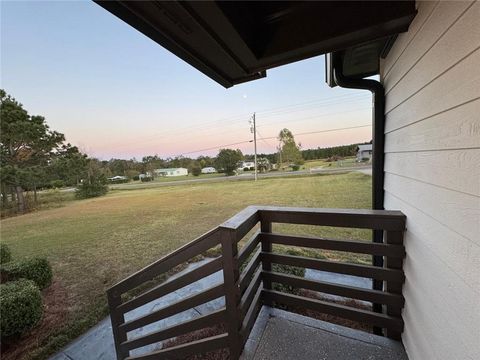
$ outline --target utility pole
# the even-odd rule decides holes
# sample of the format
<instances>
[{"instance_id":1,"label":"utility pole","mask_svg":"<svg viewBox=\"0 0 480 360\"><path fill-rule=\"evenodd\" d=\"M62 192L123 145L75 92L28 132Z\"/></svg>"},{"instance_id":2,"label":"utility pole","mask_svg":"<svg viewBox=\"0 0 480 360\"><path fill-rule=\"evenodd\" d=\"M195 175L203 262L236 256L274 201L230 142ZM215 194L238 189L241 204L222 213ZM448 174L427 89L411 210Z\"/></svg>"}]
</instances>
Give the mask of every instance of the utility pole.
<instances>
[{"instance_id":1,"label":"utility pole","mask_svg":"<svg viewBox=\"0 0 480 360\"><path fill-rule=\"evenodd\" d=\"M251 132L253 132L254 136L254 178L256 182L257 180L257 150L256 131L256 115L254 112L252 117L253 121L253 125L251 128Z\"/></svg>"}]
</instances>

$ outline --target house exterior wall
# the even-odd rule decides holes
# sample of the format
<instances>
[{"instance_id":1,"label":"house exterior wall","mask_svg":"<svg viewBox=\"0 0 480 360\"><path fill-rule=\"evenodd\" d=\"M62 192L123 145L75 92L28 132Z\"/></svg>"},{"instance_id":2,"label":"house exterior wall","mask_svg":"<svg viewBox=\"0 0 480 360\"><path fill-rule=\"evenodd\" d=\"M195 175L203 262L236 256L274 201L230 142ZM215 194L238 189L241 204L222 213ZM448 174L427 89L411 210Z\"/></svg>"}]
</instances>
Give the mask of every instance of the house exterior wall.
<instances>
[{"instance_id":1,"label":"house exterior wall","mask_svg":"<svg viewBox=\"0 0 480 360\"><path fill-rule=\"evenodd\" d=\"M399 36L387 57L381 64L381 78L386 90L385 157L385 209L400 209L407 215L407 230L405 236L407 255L404 265L407 278L403 289L406 300L403 316L405 323L403 339L410 360L439 359L478 359L480 350L480 2L417 2L418 13L408 32Z\"/></svg>"}]
</instances>

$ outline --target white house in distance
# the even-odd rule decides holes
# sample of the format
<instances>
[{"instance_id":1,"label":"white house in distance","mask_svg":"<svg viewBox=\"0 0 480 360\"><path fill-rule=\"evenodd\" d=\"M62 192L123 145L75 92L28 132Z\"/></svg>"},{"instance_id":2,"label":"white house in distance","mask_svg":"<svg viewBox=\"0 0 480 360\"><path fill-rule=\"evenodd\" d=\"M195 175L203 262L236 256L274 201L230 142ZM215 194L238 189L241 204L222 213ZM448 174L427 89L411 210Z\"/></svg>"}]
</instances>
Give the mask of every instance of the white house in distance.
<instances>
[{"instance_id":1,"label":"white house in distance","mask_svg":"<svg viewBox=\"0 0 480 360\"><path fill-rule=\"evenodd\" d=\"M240 163L237 170L244 170L246 168L253 170L255 167L255 163L252 161L244 161Z\"/></svg>"},{"instance_id":2,"label":"white house in distance","mask_svg":"<svg viewBox=\"0 0 480 360\"><path fill-rule=\"evenodd\" d=\"M215 168L213 167L205 167L201 169L201 173L204 174L208 174L215 173L217 172Z\"/></svg>"},{"instance_id":3,"label":"white house in distance","mask_svg":"<svg viewBox=\"0 0 480 360\"><path fill-rule=\"evenodd\" d=\"M161 176L173 177L174 176L187 176L188 174L188 170L185 168L166 168L164 169L155 169L154 171L156 175Z\"/></svg>"},{"instance_id":4,"label":"white house in distance","mask_svg":"<svg viewBox=\"0 0 480 360\"><path fill-rule=\"evenodd\" d=\"M108 180L112 182L119 181L128 180L128 177L124 176L120 176L119 175L112 177L108 178Z\"/></svg>"},{"instance_id":5,"label":"white house in distance","mask_svg":"<svg viewBox=\"0 0 480 360\"><path fill-rule=\"evenodd\" d=\"M360 162L366 159L368 159L370 162L372 155L372 144L366 144L362 145L359 145L357 148L357 153L356 158L358 162Z\"/></svg>"}]
</instances>

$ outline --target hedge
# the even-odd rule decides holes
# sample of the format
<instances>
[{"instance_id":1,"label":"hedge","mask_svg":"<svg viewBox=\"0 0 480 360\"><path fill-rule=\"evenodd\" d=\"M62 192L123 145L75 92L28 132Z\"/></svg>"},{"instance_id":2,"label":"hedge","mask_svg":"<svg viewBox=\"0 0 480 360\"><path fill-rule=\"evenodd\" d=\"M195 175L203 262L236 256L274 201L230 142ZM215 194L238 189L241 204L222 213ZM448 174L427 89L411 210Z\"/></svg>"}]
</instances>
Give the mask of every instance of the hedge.
<instances>
[{"instance_id":1,"label":"hedge","mask_svg":"<svg viewBox=\"0 0 480 360\"><path fill-rule=\"evenodd\" d=\"M0 243L0 264L6 263L10 261L11 259L11 254L10 250L7 245L2 243L1 245Z\"/></svg>"},{"instance_id":2,"label":"hedge","mask_svg":"<svg viewBox=\"0 0 480 360\"><path fill-rule=\"evenodd\" d=\"M0 269L2 281L5 279L8 281L16 280L22 278L28 279L34 281L41 290L51 284L52 276L52 270L48 261L43 258L33 258L24 260L10 262L2 265Z\"/></svg>"},{"instance_id":3,"label":"hedge","mask_svg":"<svg viewBox=\"0 0 480 360\"><path fill-rule=\"evenodd\" d=\"M0 334L1 338L19 335L30 329L40 321L43 311L41 294L40 291L33 281L24 279L19 280L0 285Z\"/></svg>"}]
</instances>

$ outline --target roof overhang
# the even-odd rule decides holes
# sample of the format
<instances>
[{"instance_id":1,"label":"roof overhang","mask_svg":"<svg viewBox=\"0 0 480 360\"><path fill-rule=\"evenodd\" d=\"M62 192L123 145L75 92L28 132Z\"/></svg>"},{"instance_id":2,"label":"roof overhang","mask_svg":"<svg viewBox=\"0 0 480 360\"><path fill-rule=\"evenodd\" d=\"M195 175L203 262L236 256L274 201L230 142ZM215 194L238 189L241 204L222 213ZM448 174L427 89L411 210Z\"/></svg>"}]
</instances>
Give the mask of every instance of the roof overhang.
<instances>
[{"instance_id":1,"label":"roof overhang","mask_svg":"<svg viewBox=\"0 0 480 360\"><path fill-rule=\"evenodd\" d=\"M358 62L359 57L370 58L381 53L392 37L407 30L416 13L414 0L398 1L264 1L137 1L95 0L98 4L118 17L225 87L264 77L267 69L323 54L341 51L345 66L343 70L353 76L379 72L375 62Z\"/></svg>"}]
</instances>

